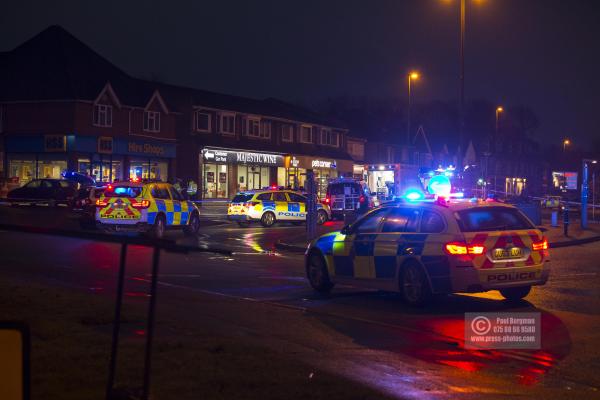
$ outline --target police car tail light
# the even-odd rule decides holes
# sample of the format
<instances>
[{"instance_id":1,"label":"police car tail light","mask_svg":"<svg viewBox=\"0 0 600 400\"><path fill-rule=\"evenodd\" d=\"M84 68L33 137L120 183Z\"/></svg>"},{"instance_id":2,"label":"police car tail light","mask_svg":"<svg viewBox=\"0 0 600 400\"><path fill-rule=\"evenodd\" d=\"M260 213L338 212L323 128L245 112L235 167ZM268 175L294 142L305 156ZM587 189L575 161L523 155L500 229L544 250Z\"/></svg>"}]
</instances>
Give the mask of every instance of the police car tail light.
<instances>
[{"instance_id":1,"label":"police car tail light","mask_svg":"<svg viewBox=\"0 0 600 400\"><path fill-rule=\"evenodd\" d=\"M330 204L331 199L329 198L331 197L327 197L323 200L324 204Z\"/></svg>"},{"instance_id":2,"label":"police car tail light","mask_svg":"<svg viewBox=\"0 0 600 400\"><path fill-rule=\"evenodd\" d=\"M108 205L108 202L105 201L101 199L97 199L95 203L96 207L104 207Z\"/></svg>"},{"instance_id":3,"label":"police car tail light","mask_svg":"<svg viewBox=\"0 0 600 400\"><path fill-rule=\"evenodd\" d=\"M468 245L462 242L453 242L445 244L445 248L446 252L451 255L482 255L485 251L485 247L480 245Z\"/></svg>"},{"instance_id":4,"label":"police car tail light","mask_svg":"<svg viewBox=\"0 0 600 400\"><path fill-rule=\"evenodd\" d=\"M547 250L548 248L548 242L546 238L544 237L543 236L542 241L533 243L533 249L534 251Z\"/></svg>"},{"instance_id":5,"label":"police car tail light","mask_svg":"<svg viewBox=\"0 0 600 400\"><path fill-rule=\"evenodd\" d=\"M137 209L144 209L149 207L150 206L150 202L147 200L143 200L139 201L133 201L131 202L131 206Z\"/></svg>"},{"instance_id":6,"label":"police car tail light","mask_svg":"<svg viewBox=\"0 0 600 400\"><path fill-rule=\"evenodd\" d=\"M253 207L259 204L259 202L253 201L249 202L244 203L244 206L247 207Z\"/></svg>"}]
</instances>

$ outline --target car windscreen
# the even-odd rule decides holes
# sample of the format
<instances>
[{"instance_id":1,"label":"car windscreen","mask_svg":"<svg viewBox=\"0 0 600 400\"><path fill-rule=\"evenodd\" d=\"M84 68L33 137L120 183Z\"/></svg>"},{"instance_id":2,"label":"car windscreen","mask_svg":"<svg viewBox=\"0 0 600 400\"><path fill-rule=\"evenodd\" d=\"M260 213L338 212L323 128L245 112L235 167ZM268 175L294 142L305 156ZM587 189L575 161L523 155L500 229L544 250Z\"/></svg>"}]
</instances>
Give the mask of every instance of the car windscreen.
<instances>
[{"instance_id":1,"label":"car windscreen","mask_svg":"<svg viewBox=\"0 0 600 400\"><path fill-rule=\"evenodd\" d=\"M459 211L455 213L457 221L462 232L496 231L499 230L512 230L535 229L529 220L518 210L514 208L504 207L483 207L479 208L473 208Z\"/></svg>"},{"instance_id":2,"label":"car windscreen","mask_svg":"<svg viewBox=\"0 0 600 400\"><path fill-rule=\"evenodd\" d=\"M139 196L142 192L143 187L120 186L116 186L111 189L104 190L104 197L129 197L134 198Z\"/></svg>"},{"instance_id":3,"label":"car windscreen","mask_svg":"<svg viewBox=\"0 0 600 400\"><path fill-rule=\"evenodd\" d=\"M239 193L234 196L234 198L230 201L233 203L243 203L248 201L253 198L253 194Z\"/></svg>"},{"instance_id":4,"label":"car windscreen","mask_svg":"<svg viewBox=\"0 0 600 400\"><path fill-rule=\"evenodd\" d=\"M346 183L344 184L330 184L327 191L329 195L361 195L361 188L359 184L355 183Z\"/></svg>"}]
</instances>

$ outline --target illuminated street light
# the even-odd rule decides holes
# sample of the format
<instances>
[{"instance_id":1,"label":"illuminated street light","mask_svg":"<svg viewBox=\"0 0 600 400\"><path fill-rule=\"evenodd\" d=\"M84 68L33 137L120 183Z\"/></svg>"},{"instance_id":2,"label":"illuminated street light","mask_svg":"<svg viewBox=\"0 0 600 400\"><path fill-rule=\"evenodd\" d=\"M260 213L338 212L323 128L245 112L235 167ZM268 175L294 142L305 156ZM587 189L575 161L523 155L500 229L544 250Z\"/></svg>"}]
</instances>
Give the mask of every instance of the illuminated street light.
<instances>
[{"instance_id":1,"label":"illuminated street light","mask_svg":"<svg viewBox=\"0 0 600 400\"><path fill-rule=\"evenodd\" d=\"M495 117L496 115L495 122L495 130L496 136L498 135L499 125L499 114L503 112L504 112L504 110L502 106L498 106L496 109Z\"/></svg>"},{"instance_id":2,"label":"illuminated street light","mask_svg":"<svg viewBox=\"0 0 600 400\"><path fill-rule=\"evenodd\" d=\"M567 151L566 150L566 146L569 146L571 143L572 142L568 139L564 139L563 144L563 152Z\"/></svg>"},{"instance_id":3,"label":"illuminated street light","mask_svg":"<svg viewBox=\"0 0 600 400\"><path fill-rule=\"evenodd\" d=\"M408 74L408 98L407 133L407 145L411 145L410 135L411 137L411 106L412 102L411 95L411 85L413 80L416 80L420 78L419 72L413 71Z\"/></svg>"}]
</instances>

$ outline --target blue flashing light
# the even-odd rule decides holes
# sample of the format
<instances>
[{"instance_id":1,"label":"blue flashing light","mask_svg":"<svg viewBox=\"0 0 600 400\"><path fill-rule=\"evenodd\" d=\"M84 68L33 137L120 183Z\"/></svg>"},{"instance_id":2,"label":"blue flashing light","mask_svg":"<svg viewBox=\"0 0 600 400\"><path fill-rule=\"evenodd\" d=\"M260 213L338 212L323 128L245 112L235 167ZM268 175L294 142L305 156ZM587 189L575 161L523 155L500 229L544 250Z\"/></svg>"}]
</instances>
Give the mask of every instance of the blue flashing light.
<instances>
[{"instance_id":1,"label":"blue flashing light","mask_svg":"<svg viewBox=\"0 0 600 400\"><path fill-rule=\"evenodd\" d=\"M422 200L425 198L424 193L418 190L408 190L405 194L404 196L407 200L412 201L417 201Z\"/></svg>"},{"instance_id":2,"label":"blue flashing light","mask_svg":"<svg viewBox=\"0 0 600 400\"><path fill-rule=\"evenodd\" d=\"M428 184L427 190L431 193L440 196L448 196L451 192L451 185L450 181L448 177L444 175L436 175L435 177L431 178Z\"/></svg>"}]
</instances>

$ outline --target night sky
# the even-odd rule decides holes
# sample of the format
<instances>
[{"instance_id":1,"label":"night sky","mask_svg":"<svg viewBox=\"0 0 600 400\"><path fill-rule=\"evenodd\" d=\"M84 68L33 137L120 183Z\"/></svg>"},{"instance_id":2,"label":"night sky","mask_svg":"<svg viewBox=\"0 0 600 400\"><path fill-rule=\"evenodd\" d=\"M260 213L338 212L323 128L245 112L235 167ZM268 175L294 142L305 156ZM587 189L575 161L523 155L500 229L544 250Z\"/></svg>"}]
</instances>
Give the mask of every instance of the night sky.
<instances>
[{"instance_id":1,"label":"night sky","mask_svg":"<svg viewBox=\"0 0 600 400\"><path fill-rule=\"evenodd\" d=\"M458 64L459 0L265 1L99 1L20 1L3 1L0 7L0 51L9 50L52 24L59 24L107 58L134 76L159 79L170 83L253 97L274 97L311 105L330 96L340 95L385 97L406 94L405 74L412 68L418 69L424 77L414 87L414 101L456 100L458 96ZM504 106L530 105L542 122L537 134L538 140L558 143L567 135L577 144L588 144L600 131L600 2L592 0L467 0L466 73L466 99L488 99Z\"/></svg>"}]
</instances>

